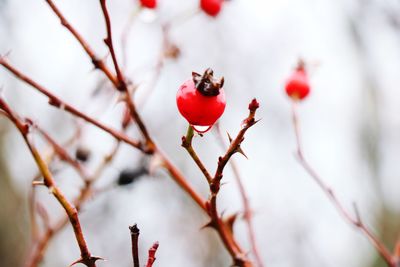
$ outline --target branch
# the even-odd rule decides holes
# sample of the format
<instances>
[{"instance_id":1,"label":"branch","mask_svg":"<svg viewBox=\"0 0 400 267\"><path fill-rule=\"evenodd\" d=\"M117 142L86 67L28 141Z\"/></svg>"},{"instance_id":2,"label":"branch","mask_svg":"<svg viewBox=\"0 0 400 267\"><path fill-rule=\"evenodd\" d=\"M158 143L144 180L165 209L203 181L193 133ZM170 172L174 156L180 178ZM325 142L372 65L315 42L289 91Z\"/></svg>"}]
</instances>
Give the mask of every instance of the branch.
<instances>
[{"instance_id":1,"label":"branch","mask_svg":"<svg viewBox=\"0 0 400 267\"><path fill-rule=\"evenodd\" d=\"M156 259L155 255L159 246L159 243L157 242L156 241L150 249L149 248L148 255L148 260L146 266L147 267L152 267L154 262L155 262Z\"/></svg>"},{"instance_id":2,"label":"branch","mask_svg":"<svg viewBox=\"0 0 400 267\"><path fill-rule=\"evenodd\" d=\"M55 14L57 15L60 20L61 24L75 37L87 54L91 59L93 64L96 68L101 70L115 86L118 86L118 80L115 76L107 66L103 60L99 59L99 58L95 53L88 43L68 21L57 7L52 0L46 0L46 1Z\"/></svg>"},{"instance_id":3,"label":"branch","mask_svg":"<svg viewBox=\"0 0 400 267\"><path fill-rule=\"evenodd\" d=\"M124 76L121 71L117 60L113 44L112 37L111 21L110 18L106 4L106 0L100 0L101 7L104 17L106 25L107 36L104 40L105 43L108 47L110 52L117 76L118 82L117 89L121 91L125 91L126 92L128 90L126 82Z\"/></svg>"},{"instance_id":4,"label":"branch","mask_svg":"<svg viewBox=\"0 0 400 267\"><path fill-rule=\"evenodd\" d=\"M195 151L192 146L192 140L194 136L194 132L193 127L189 124L186 136L182 136L182 147L184 147L190 155L197 165L207 180L210 185L212 178L210 174L200 159Z\"/></svg>"},{"instance_id":5,"label":"branch","mask_svg":"<svg viewBox=\"0 0 400 267\"><path fill-rule=\"evenodd\" d=\"M224 169L231 156L237 153L243 153L240 146L244 139L244 136L247 130L256 123L255 116L256 111L259 107L259 103L254 98L249 105L249 116L242 122L241 129L235 139L232 140L225 154L221 157L219 157L217 169L210 185L211 196L209 202L209 213L213 227L216 228L225 246L229 252L234 262L234 266L252 266L252 264L247 260L245 255L234 239L227 227L227 226L222 220L219 215L217 207L217 197L219 192Z\"/></svg>"},{"instance_id":6,"label":"branch","mask_svg":"<svg viewBox=\"0 0 400 267\"><path fill-rule=\"evenodd\" d=\"M356 214L355 218L348 212L342 204L337 198L334 192L324 181L308 162L305 158L304 155L301 142L298 117L296 107L297 102L293 101L292 104L292 117L295 135L296 136L297 154L296 152L297 158L300 164L330 200L335 207L347 222L353 225L359 229L367 238L385 261L389 267L396 267L393 256L391 254L384 244L374 235L362 221L356 208Z\"/></svg>"},{"instance_id":7,"label":"branch","mask_svg":"<svg viewBox=\"0 0 400 267\"><path fill-rule=\"evenodd\" d=\"M132 249L133 265L135 267L140 267L139 258L138 246L138 242L140 231L136 224L133 224L135 225L129 227L129 228L131 235L131 243Z\"/></svg>"},{"instance_id":8,"label":"branch","mask_svg":"<svg viewBox=\"0 0 400 267\"><path fill-rule=\"evenodd\" d=\"M54 227L50 227L46 229L45 233L36 242L32 247L32 250L25 266L28 267L36 267L42 259L46 249L49 242L54 236L56 234L67 225L68 221L68 217L63 217L56 223ZM94 182L98 179L103 172L106 166L111 163L117 152L120 146L120 141L118 141L108 154L103 157L103 159L97 167L93 174L91 176L86 182L84 187L80 191L79 196L74 200L74 204L78 212L80 212L82 206L91 194L92 186Z\"/></svg>"},{"instance_id":9,"label":"branch","mask_svg":"<svg viewBox=\"0 0 400 267\"><path fill-rule=\"evenodd\" d=\"M142 144L137 142L135 146L133 142L126 142L130 139L122 138L122 136L117 137L113 131L106 131L118 139L123 141L147 153L152 154L155 156L159 157L164 167L179 186L190 195L193 200L199 205L199 207L206 211L205 201L187 182L185 178L182 174L166 156L162 150L158 147L156 145L151 138L141 118L137 112L134 104L130 96L129 90L126 90L124 98L126 102L131 115L146 140L146 147L143 149ZM49 3L53 10L60 19L63 26L67 27L75 37L79 40L72 30L71 31L72 26L70 26L68 22L69 28L65 24L65 19L62 15L60 11L55 7L54 3L50 0L45 0ZM118 89L119 83L125 83L125 80L118 81L106 74L110 81L113 79L113 85ZM99 69L106 73L110 73L109 69L105 65L101 65L105 67ZM90 53L85 49L88 55L93 59L93 54Z\"/></svg>"},{"instance_id":10,"label":"branch","mask_svg":"<svg viewBox=\"0 0 400 267\"><path fill-rule=\"evenodd\" d=\"M194 134L193 129L190 125L186 137L182 137L182 145L189 153L203 173L209 183L210 191L211 194L210 199L207 203L207 212L211 220L207 225L214 228L218 233L225 247L231 256L233 261L233 265L243 267L252 266L251 262L247 259L245 254L234 238L233 233L230 229L229 225L223 221L219 214L217 207L217 198L220 188L220 183L223 176L223 171L225 166L233 154L238 152L243 153L240 146L244 139L244 135L248 129L256 123L255 116L256 111L260 104L254 98L249 105L249 116L243 121L241 129L235 139L231 141L231 143L224 156L219 157L217 170L214 176L212 178L192 147L192 139Z\"/></svg>"},{"instance_id":11,"label":"branch","mask_svg":"<svg viewBox=\"0 0 400 267\"><path fill-rule=\"evenodd\" d=\"M247 226L251 247L253 253L258 267L262 267L264 266L257 246L256 237L252 221L253 214L251 208L247 194L240 174L238 165L237 165L235 160L232 158L229 162L234 175L235 180L238 186L241 199L242 199L244 214L243 216ZM226 151L228 148L224 141L221 129L217 123L216 128L216 132L221 145Z\"/></svg>"},{"instance_id":12,"label":"branch","mask_svg":"<svg viewBox=\"0 0 400 267\"><path fill-rule=\"evenodd\" d=\"M74 231L77 242L81 252L81 258L74 263L80 263L84 264L89 267L94 267L96 266L95 262L101 258L92 256L88 248L85 240L83 235L76 208L68 201L62 192L57 186L47 165L40 155L36 148L29 139L28 137L30 126L31 125L20 120L16 114L14 114L3 98L0 98L0 108L9 115L9 118L20 132L34 159L43 176L44 184L54 196L63 207L67 214Z\"/></svg>"},{"instance_id":13,"label":"branch","mask_svg":"<svg viewBox=\"0 0 400 267\"><path fill-rule=\"evenodd\" d=\"M0 64L8 70L15 76L20 80L28 84L44 95L48 97L49 101L49 104L55 107L68 112L103 130L107 132L113 136L117 139L122 141L142 151L148 153L140 142L136 141L121 133L105 125L93 118L88 116L71 105L65 102L51 93L47 89L30 78L18 70L7 62L4 57L0 57Z\"/></svg>"}]
</instances>

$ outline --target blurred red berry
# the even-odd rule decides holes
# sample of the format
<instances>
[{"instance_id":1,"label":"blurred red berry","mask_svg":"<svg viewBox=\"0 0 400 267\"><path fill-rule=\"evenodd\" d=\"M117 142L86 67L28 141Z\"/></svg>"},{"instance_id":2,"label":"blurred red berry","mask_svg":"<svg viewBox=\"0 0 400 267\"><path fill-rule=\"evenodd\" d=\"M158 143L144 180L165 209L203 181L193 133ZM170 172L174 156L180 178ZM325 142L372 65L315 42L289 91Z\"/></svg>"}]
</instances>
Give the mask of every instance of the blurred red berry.
<instances>
[{"instance_id":1,"label":"blurred red berry","mask_svg":"<svg viewBox=\"0 0 400 267\"><path fill-rule=\"evenodd\" d=\"M200 0L200 6L203 11L209 15L215 17L220 13L222 6L222 4L224 0Z\"/></svg>"},{"instance_id":2,"label":"blurred red berry","mask_svg":"<svg viewBox=\"0 0 400 267\"><path fill-rule=\"evenodd\" d=\"M286 83L285 89L288 96L295 100L302 100L306 97L307 97L310 91L310 87L306 70L303 62L300 62L297 68L296 69L289 78Z\"/></svg>"},{"instance_id":3,"label":"blurred red berry","mask_svg":"<svg viewBox=\"0 0 400 267\"><path fill-rule=\"evenodd\" d=\"M207 69L203 75L193 73L193 79L186 81L179 89L176 96L177 106L179 111L186 120L197 130L195 126L209 126L206 131L220 118L224 111L226 104L224 89L222 87L224 82L224 78L218 79L213 78L213 72L211 69Z\"/></svg>"},{"instance_id":4,"label":"blurred red berry","mask_svg":"<svg viewBox=\"0 0 400 267\"><path fill-rule=\"evenodd\" d=\"M157 4L157 0L140 0L140 4L144 7L151 9L152 9L156 8Z\"/></svg>"}]
</instances>

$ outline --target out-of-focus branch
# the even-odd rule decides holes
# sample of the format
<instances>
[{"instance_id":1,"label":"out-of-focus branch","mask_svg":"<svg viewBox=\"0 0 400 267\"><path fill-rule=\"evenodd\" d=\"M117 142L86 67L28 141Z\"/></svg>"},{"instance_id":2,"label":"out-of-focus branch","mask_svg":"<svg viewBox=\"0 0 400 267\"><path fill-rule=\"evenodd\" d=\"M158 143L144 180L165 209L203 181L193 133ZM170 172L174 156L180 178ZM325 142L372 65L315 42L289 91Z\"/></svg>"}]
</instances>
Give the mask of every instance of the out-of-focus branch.
<instances>
[{"instance_id":1,"label":"out-of-focus branch","mask_svg":"<svg viewBox=\"0 0 400 267\"><path fill-rule=\"evenodd\" d=\"M68 201L62 192L57 186L47 165L39 153L36 148L29 139L28 134L29 134L30 124L19 119L17 115L12 111L3 98L0 98L0 108L8 114L10 119L19 131L28 147L35 161L43 176L44 184L50 191L62 206L67 214L74 231L77 242L81 252L81 258L75 262L84 264L89 267L96 267L96 261L101 258L92 256L88 248L84 237L82 231L76 208Z\"/></svg>"},{"instance_id":2,"label":"out-of-focus branch","mask_svg":"<svg viewBox=\"0 0 400 267\"><path fill-rule=\"evenodd\" d=\"M66 150L59 144L44 130L37 125L35 124L34 126L46 140L53 148L54 151L62 161L64 161L72 166L84 180L88 180L89 178L85 171L83 167L76 159L72 158ZM32 121L31 119L28 120Z\"/></svg>"},{"instance_id":3,"label":"out-of-focus branch","mask_svg":"<svg viewBox=\"0 0 400 267\"><path fill-rule=\"evenodd\" d=\"M251 249L254 255L258 267L263 267L264 265L260 256L256 240L256 237L252 221L253 214L245 188L240 173L239 169L234 158L232 158L229 162L233 172L235 180L238 186L243 205L243 217L245 222L247 226ZM216 126L216 132L221 145L223 149L227 150L228 148L224 141L224 138L220 127L218 123Z\"/></svg>"},{"instance_id":4,"label":"out-of-focus branch","mask_svg":"<svg viewBox=\"0 0 400 267\"><path fill-rule=\"evenodd\" d=\"M297 114L297 102L292 100L292 117L294 129L295 134L296 138L297 151L296 152L297 158L300 164L305 170L313 179L314 181L326 195L330 200L338 211L343 217L347 222L353 225L359 229L367 238L385 261L389 267L397 267L394 258L391 253L386 247L371 231L363 222L360 217L358 213L357 209L355 209L356 215L354 216L347 210L337 198L334 192L324 181L309 163L304 156L304 153L302 147L300 135L298 115Z\"/></svg>"}]
</instances>

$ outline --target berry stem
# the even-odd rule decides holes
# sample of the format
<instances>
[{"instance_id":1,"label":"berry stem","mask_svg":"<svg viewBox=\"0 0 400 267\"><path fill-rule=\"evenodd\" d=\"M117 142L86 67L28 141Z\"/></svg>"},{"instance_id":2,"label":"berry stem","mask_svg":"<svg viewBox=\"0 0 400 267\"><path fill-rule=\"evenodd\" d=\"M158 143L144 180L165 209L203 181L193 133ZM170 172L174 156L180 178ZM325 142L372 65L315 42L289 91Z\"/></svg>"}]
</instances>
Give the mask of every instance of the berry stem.
<instances>
[{"instance_id":1,"label":"berry stem","mask_svg":"<svg viewBox=\"0 0 400 267\"><path fill-rule=\"evenodd\" d=\"M212 179L211 175L206 168L201 160L198 156L194 149L193 150L192 142L194 135L194 130L193 128L190 124L188 127L186 136L182 136L182 147L184 147L195 162L207 180L209 184L211 183Z\"/></svg>"}]
</instances>

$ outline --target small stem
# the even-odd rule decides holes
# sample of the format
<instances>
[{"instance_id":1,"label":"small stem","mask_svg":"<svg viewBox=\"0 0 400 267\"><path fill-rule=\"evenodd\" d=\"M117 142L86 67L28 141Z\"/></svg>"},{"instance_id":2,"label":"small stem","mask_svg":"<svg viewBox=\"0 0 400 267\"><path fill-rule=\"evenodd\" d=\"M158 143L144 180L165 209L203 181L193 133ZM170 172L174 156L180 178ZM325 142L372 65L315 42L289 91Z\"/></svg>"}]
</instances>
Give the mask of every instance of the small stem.
<instances>
[{"instance_id":1,"label":"small stem","mask_svg":"<svg viewBox=\"0 0 400 267\"><path fill-rule=\"evenodd\" d=\"M139 259L138 244L139 237L140 231L136 224L133 224L135 225L129 227L131 235L131 244L132 248L133 266L135 267L140 267Z\"/></svg>"},{"instance_id":2,"label":"small stem","mask_svg":"<svg viewBox=\"0 0 400 267\"><path fill-rule=\"evenodd\" d=\"M207 180L210 185L212 178L210 174L199 157L193 148L192 144L192 140L194 136L194 132L193 127L189 124L186 136L182 137L182 146L184 147L195 162Z\"/></svg>"}]
</instances>

